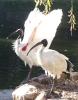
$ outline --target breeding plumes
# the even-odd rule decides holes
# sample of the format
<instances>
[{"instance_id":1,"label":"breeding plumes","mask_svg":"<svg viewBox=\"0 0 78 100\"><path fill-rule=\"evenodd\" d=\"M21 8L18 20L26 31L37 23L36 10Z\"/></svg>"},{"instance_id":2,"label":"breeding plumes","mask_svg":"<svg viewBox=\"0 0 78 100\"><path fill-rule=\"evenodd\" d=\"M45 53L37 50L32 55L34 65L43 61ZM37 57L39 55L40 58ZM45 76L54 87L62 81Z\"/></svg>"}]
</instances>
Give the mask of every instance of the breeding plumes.
<instances>
[{"instance_id":1,"label":"breeding plumes","mask_svg":"<svg viewBox=\"0 0 78 100\"><path fill-rule=\"evenodd\" d=\"M39 66L40 66L45 70L52 76L53 76L53 78L57 77L58 80L61 76L63 72L68 73L72 70L70 69L73 69L73 65L69 60L67 56L66 58L66 56L62 54L57 51L45 48L46 47L48 43L46 39L43 39L43 40L39 42L32 47L27 54L28 56L30 52L37 47L37 46L42 45L41 47L37 52L37 56L36 61L38 62ZM71 66L68 66L68 62L69 64Z\"/></svg>"},{"instance_id":2,"label":"breeding plumes","mask_svg":"<svg viewBox=\"0 0 78 100\"><path fill-rule=\"evenodd\" d=\"M25 27L23 35L21 34L20 35L20 37L16 39L14 43L13 44L13 48L15 51L15 52L20 59L24 61L25 65L26 63L29 64L29 65L31 69L34 64L35 66L39 65L37 61L36 63L37 55L37 51L41 46L41 45L36 48L35 48L30 52L28 56L27 55L27 54L30 49L30 48L34 46L34 44L38 43L40 41L45 38L48 42L47 46L45 47L48 48L49 48L53 39L54 39L56 32L58 27L61 22L62 16L62 10L60 9L54 10L50 12L50 13L46 15L41 12L40 12L38 8L36 8L32 11L31 11L26 21L25 22L24 27ZM19 28L20 34L22 31ZM24 38L21 38L22 37Z\"/></svg>"}]
</instances>

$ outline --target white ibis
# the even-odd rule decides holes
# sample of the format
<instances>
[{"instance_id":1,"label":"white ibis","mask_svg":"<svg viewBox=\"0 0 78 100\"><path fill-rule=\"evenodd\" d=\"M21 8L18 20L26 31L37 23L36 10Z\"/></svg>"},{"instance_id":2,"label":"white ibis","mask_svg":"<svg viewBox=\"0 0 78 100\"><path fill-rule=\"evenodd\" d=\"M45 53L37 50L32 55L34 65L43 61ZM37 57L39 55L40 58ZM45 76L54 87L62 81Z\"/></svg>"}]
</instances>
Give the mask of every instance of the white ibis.
<instances>
[{"instance_id":1,"label":"white ibis","mask_svg":"<svg viewBox=\"0 0 78 100\"><path fill-rule=\"evenodd\" d=\"M58 80L60 78L62 73L64 72L69 73L71 70L73 66L73 65L66 56L54 50L53 50L46 48L44 47L46 47L48 43L46 39L43 39L43 40L39 42L32 47L27 54L28 55L33 48L34 50L37 46L42 45L37 52L36 61L36 62L40 62L38 64L51 75L52 75L54 79L56 76ZM70 66L66 65L69 63L70 63Z\"/></svg>"},{"instance_id":2,"label":"white ibis","mask_svg":"<svg viewBox=\"0 0 78 100\"><path fill-rule=\"evenodd\" d=\"M34 64L35 66L39 65L37 61L36 63L36 58L37 60L36 56L37 56L36 52L39 48L39 46L31 51L27 57L27 52L29 51L32 46L40 41L45 38L48 42L47 46L45 47L48 48L49 48L50 45L55 36L57 29L61 21L62 17L62 10L60 9L54 10L50 12L50 13L46 15L41 12L40 12L38 8L36 8L32 11L31 11L26 21L25 22L24 27L25 25L24 35L22 40L21 37L17 38L13 44L13 48L15 51L15 52L20 58L21 59L23 60L26 65L26 63L29 64L29 65L31 69ZM22 31L21 32L22 34Z\"/></svg>"}]
</instances>

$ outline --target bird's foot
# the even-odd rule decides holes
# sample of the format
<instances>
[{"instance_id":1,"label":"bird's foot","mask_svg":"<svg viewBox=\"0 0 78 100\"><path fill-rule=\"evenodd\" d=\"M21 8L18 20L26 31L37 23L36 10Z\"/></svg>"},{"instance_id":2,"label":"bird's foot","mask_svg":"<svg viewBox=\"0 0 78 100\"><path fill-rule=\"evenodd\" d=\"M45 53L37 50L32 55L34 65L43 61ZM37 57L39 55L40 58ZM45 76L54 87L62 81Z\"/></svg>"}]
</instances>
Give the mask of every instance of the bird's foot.
<instances>
[{"instance_id":1,"label":"bird's foot","mask_svg":"<svg viewBox=\"0 0 78 100\"><path fill-rule=\"evenodd\" d=\"M50 77L48 81L49 81L49 88L47 92L46 90L46 97L50 97L52 94L53 92L54 94L54 81L53 77Z\"/></svg>"}]
</instances>

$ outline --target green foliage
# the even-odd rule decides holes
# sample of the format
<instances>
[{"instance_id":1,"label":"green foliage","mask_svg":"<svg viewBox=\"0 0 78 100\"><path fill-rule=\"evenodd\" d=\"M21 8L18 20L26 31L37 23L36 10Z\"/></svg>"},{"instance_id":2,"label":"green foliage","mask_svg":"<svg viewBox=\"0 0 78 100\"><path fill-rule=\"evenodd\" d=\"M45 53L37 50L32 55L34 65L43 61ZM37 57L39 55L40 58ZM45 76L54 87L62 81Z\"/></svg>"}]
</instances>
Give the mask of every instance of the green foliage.
<instances>
[{"instance_id":1,"label":"green foliage","mask_svg":"<svg viewBox=\"0 0 78 100\"><path fill-rule=\"evenodd\" d=\"M68 16L70 19L68 23L72 26L70 26L71 35L72 37L72 30L75 30L76 20L75 15L73 13L72 7L69 12L69 15Z\"/></svg>"},{"instance_id":2,"label":"green foliage","mask_svg":"<svg viewBox=\"0 0 78 100\"><path fill-rule=\"evenodd\" d=\"M44 13L46 13L46 14L50 11L52 4L52 0L34 0L36 4L36 7L39 6L43 5L44 7Z\"/></svg>"},{"instance_id":3,"label":"green foliage","mask_svg":"<svg viewBox=\"0 0 78 100\"><path fill-rule=\"evenodd\" d=\"M71 8L69 12L68 10L69 15L68 16L70 19L68 23L70 24L70 25L71 37L72 35L72 30L75 30L76 20L75 16L73 12L73 0L71 0Z\"/></svg>"},{"instance_id":4,"label":"green foliage","mask_svg":"<svg viewBox=\"0 0 78 100\"><path fill-rule=\"evenodd\" d=\"M70 18L68 24L69 22L70 26L71 35L72 37L72 31L75 30L76 20L75 16L73 12L73 0L71 0L71 7L69 12L68 10L69 15L67 16ZM38 5L42 6L40 5L44 5L44 13L47 14L50 10L53 3L53 0L34 0L36 4L36 8ZM57 0L59 4L60 3L63 2L61 0ZM66 2L67 2L67 1L66 0Z\"/></svg>"}]
</instances>

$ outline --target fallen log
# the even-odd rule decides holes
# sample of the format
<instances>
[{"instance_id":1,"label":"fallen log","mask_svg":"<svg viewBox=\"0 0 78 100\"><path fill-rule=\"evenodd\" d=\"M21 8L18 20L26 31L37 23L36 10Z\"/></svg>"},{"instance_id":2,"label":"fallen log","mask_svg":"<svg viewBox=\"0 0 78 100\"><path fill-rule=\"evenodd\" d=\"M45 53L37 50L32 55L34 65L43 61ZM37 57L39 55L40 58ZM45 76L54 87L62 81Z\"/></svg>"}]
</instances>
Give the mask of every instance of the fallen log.
<instances>
[{"instance_id":1,"label":"fallen log","mask_svg":"<svg viewBox=\"0 0 78 100\"><path fill-rule=\"evenodd\" d=\"M73 72L69 75L71 75L70 78L71 79L66 79L66 76L65 75L61 75L63 76L58 80L56 81L55 79L55 82L54 87L52 92L49 90L52 88L52 84L49 82L51 82L50 79L51 81L50 77L48 77L44 75L42 75L38 77L33 78L28 82L25 84L19 86L14 90L12 94L13 100L50 100L57 99L62 100L60 99L64 100L68 100L68 98L70 99L77 100L78 98L78 72Z\"/></svg>"}]
</instances>

